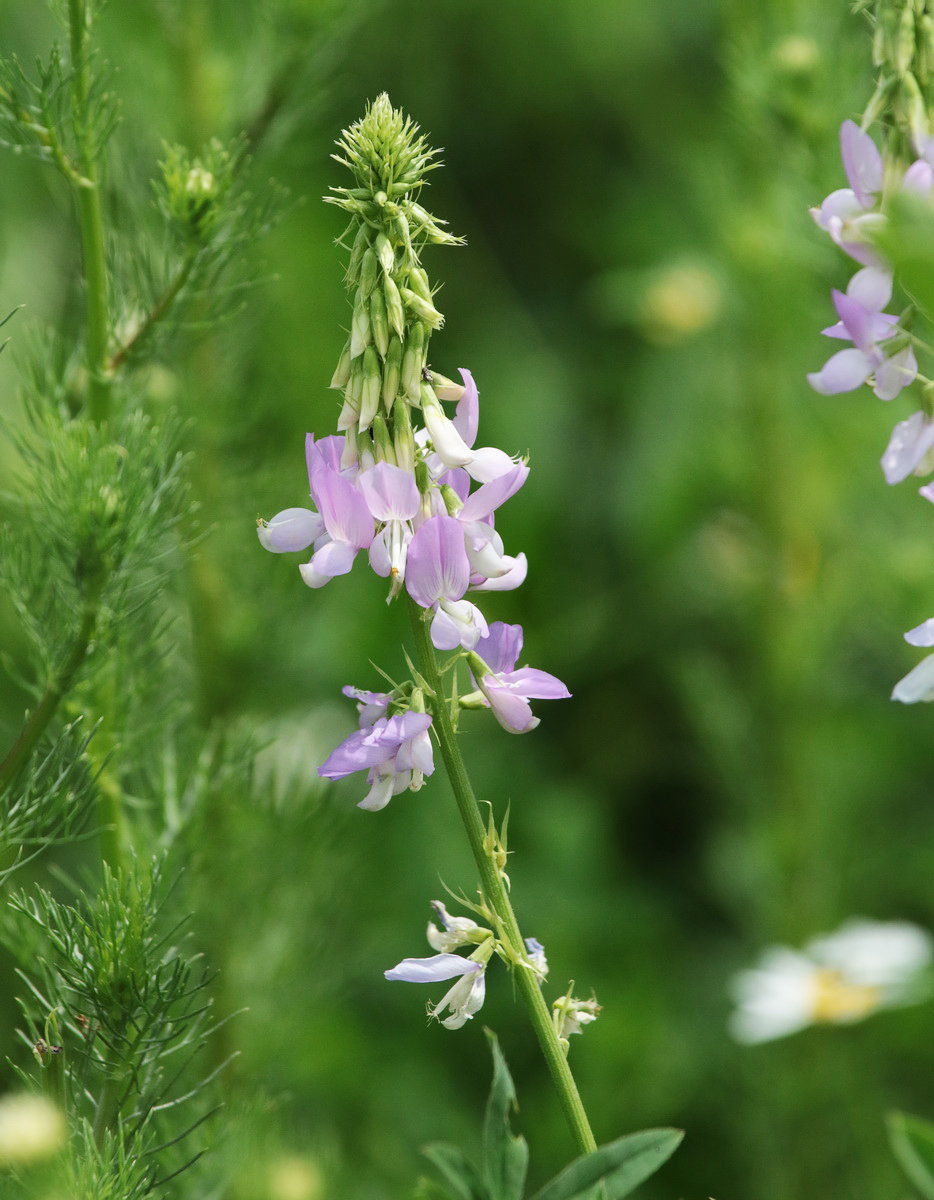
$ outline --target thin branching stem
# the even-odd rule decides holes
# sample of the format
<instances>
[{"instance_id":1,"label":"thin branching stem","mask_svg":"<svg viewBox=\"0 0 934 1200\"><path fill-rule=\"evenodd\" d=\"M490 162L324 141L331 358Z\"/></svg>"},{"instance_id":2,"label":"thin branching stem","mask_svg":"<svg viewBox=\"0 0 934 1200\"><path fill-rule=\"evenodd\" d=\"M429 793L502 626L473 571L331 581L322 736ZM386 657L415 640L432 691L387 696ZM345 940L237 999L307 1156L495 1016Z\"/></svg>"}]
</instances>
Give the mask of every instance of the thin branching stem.
<instances>
[{"instance_id":1,"label":"thin branching stem","mask_svg":"<svg viewBox=\"0 0 934 1200\"><path fill-rule=\"evenodd\" d=\"M138 352L152 334L157 325L166 315L187 282L195 265L199 252L198 248L192 248L186 255L174 277L149 311L136 331L109 359L107 364L108 370L112 372L123 366L132 355Z\"/></svg>"},{"instance_id":2,"label":"thin branching stem","mask_svg":"<svg viewBox=\"0 0 934 1200\"><path fill-rule=\"evenodd\" d=\"M4 792L32 753L55 715L62 699L68 692L86 656L95 633L98 613L98 604L96 596L86 604L81 623L71 648L58 671L49 681L36 707L26 721L16 741L0 766L0 795Z\"/></svg>"},{"instance_id":3,"label":"thin branching stem","mask_svg":"<svg viewBox=\"0 0 934 1200\"><path fill-rule=\"evenodd\" d=\"M72 116L78 148L81 183L74 187L81 235L85 280L87 326L86 335L86 364L88 372L88 413L97 424L105 423L110 416L111 378L107 362L109 331L107 274L100 181L96 150L92 141L90 113L89 13L87 0L69 0L68 8L72 74Z\"/></svg>"},{"instance_id":4,"label":"thin branching stem","mask_svg":"<svg viewBox=\"0 0 934 1200\"><path fill-rule=\"evenodd\" d=\"M430 613L407 598L416 648L418 668L434 695L433 722L448 775L480 876L483 895L495 914L500 926L500 935L506 942L513 962L521 965L527 958L526 949L501 872L489 853L486 826L471 785L455 734L426 620ZM567 1119L580 1151L587 1154L596 1149L596 1142L574 1078L558 1037L537 977L531 969L518 965L514 968L514 977L536 1034Z\"/></svg>"}]
</instances>

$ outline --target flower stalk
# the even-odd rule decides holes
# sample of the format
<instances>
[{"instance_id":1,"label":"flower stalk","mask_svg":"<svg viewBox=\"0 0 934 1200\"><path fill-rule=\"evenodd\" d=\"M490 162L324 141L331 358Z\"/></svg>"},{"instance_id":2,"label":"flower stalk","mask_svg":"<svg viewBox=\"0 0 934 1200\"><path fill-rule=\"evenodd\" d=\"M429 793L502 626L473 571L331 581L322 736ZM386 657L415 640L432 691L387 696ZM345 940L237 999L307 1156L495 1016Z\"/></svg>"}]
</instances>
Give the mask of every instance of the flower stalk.
<instances>
[{"instance_id":1,"label":"flower stalk","mask_svg":"<svg viewBox=\"0 0 934 1200\"><path fill-rule=\"evenodd\" d=\"M433 727L437 735L443 760L480 877L484 899L496 916L501 940L509 947L515 964L528 958L525 945L501 872L488 850L487 830L460 751L447 704L429 631L431 614L409 598L408 605L419 670L435 697ZM537 1037L570 1128L580 1151L586 1154L596 1149L596 1142L578 1089L541 990L539 979L534 970L515 967L514 978Z\"/></svg>"}]
</instances>

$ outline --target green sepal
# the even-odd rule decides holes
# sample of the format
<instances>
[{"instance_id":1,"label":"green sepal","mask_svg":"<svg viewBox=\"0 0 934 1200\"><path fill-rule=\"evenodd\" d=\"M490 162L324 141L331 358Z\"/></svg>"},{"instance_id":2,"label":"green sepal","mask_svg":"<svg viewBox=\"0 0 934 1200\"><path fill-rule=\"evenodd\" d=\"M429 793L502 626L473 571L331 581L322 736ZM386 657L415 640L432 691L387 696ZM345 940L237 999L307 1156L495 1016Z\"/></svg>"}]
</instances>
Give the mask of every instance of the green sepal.
<instances>
[{"instance_id":1,"label":"green sepal","mask_svg":"<svg viewBox=\"0 0 934 1200\"><path fill-rule=\"evenodd\" d=\"M672 1154L683 1138L683 1131L669 1128L644 1130L624 1136L572 1162L534 1196L532 1200L590 1200L590 1194L595 1185L602 1182L606 1200L617 1200L628 1195L641 1183L655 1172Z\"/></svg>"},{"instance_id":2,"label":"green sepal","mask_svg":"<svg viewBox=\"0 0 934 1200\"><path fill-rule=\"evenodd\" d=\"M900 1112L893 1112L886 1117L886 1124L890 1145L896 1159L917 1190L929 1200L934 1200L934 1124L923 1119Z\"/></svg>"},{"instance_id":3,"label":"green sepal","mask_svg":"<svg viewBox=\"0 0 934 1200\"><path fill-rule=\"evenodd\" d=\"M486 1108L483 1128L482 1171L484 1183L494 1200L521 1200L524 1190L529 1158L528 1146L524 1137L512 1134L510 1127L510 1112L518 1109L514 1085L496 1036L491 1030L485 1029L493 1058L493 1078Z\"/></svg>"},{"instance_id":4,"label":"green sepal","mask_svg":"<svg viewBox=\"0 0 934 1200\"><path fill-rule=\"evenodd\" d=\"M498 1200L488 1193L474 1166L459 1147L446 1143L433 1143L424 1147L422 1151L444 1178L445 1189L452 1200Z\"/></svg>"}]
</instances>

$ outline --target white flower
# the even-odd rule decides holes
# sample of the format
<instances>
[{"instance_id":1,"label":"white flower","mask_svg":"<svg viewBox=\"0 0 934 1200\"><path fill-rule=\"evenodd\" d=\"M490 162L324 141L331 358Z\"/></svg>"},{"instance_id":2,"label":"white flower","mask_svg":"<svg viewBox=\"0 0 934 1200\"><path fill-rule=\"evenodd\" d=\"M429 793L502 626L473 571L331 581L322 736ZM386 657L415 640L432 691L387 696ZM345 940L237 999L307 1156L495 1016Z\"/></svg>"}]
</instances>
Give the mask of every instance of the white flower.
<instances>
[{"instance_id":1,"label":"white flower","mask_svg":"<svg viewBox=\"0 0 934 1200\"><path fill-rule=\"evenodd\" d=\"M67 1137L67 1128L64 1114L49 1098L38 1094L16 1093L0 1097L0 1168L29 1162L50 1156L64 1145Z\"/></svg>"},{"instance_id":2,"label":"white flower","mask_svg":"<svg viewBox=\"0 0 934 1200\"><path fill-rule=\"evenodd\" d=\"M816 937L801 952L778 946L767 948L756 967L737 973L730 988L738 1005L728 1024L735 1040L751 1044L784 1036L812 1024L843 1024L858 1021L881 1009L917 1001L927 994L921 975L932 959L931 937L910 923L851 920L833 934Z\"/></svg>"}]
</instances>

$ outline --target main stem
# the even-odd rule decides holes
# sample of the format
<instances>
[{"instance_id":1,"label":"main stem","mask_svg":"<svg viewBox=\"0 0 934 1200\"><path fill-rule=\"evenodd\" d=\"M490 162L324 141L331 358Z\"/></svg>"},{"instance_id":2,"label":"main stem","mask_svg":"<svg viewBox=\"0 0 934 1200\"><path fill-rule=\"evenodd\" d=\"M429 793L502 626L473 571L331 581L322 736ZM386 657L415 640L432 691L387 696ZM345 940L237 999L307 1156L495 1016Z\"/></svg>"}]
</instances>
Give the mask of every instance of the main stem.
<instances>
[{"instance_id":1,"label":"main stem","mask_svg":"<svg viewBox=\"0 0 934 1200\"><path fill-rule=\"evenodd\" d=\"M87 0L69 0L68 7L72 76L72 119L78 145L82 182L75 185L85 276L87 329L86 334L86 363L88 371L88 414L99 425L109 418L111 382L107 361L109 330L106 262L101 194L96 151L92 143L90 125L90 70L88 56L89 24Z\"/></svg>"},{"instance_id":2,"label":"main stem","mask_svg":"<svg viewBox=\"0 0 934 1200\"><path fill-rule=\"evenodd\" d=\"M481 879L483 895L497 916L503 939L507 942L514 962L521 962L527 958L526 948L501 874L487 849L487 828L471 786L459 747L446 700L426 617L431 615L407 597L419 669L434 696L433 723L452 788ZM581 1152L586 1153L596 1150L596 1143L575 1081L560 1043L537 978L532 970L516 966L514 976L536 1034L570 1127Z\"/></svg>"}]
</instances>

